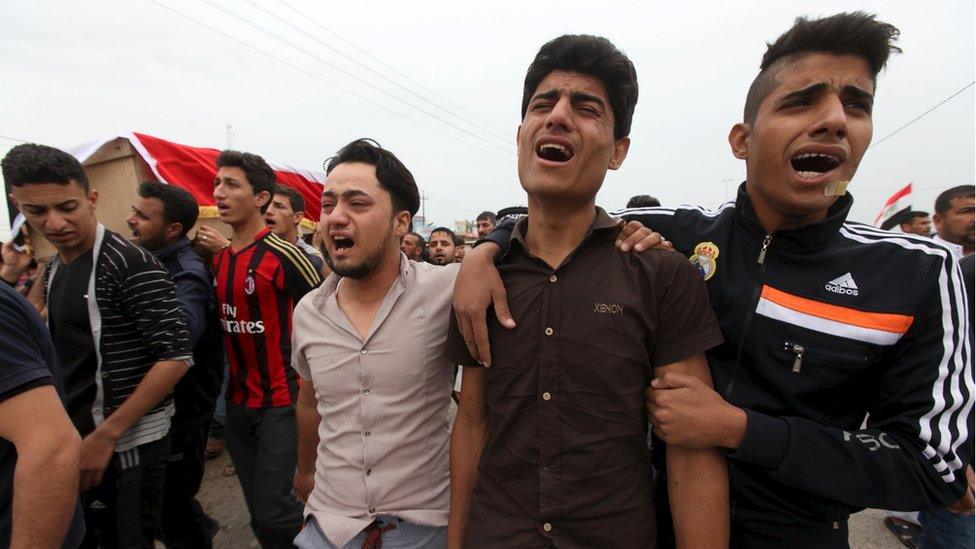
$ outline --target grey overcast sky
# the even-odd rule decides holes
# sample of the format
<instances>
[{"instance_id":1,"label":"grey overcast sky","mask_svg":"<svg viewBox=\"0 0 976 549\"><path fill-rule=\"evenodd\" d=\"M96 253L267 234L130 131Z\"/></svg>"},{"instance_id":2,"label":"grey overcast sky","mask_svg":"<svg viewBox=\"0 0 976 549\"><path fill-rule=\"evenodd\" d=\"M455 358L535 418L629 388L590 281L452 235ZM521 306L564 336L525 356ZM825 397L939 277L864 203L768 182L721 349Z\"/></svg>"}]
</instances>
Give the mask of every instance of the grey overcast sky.
<instances>
[{"instance_id":1,"label":"grey overcast sky","mask_svg":"<svg viewBox=\"0 0 976 549\"><path fill-rule=\"evenodd\" d=\"M764 0L677 2L431 2L271 0L112 0L89 2L0 0L0 155L21 139L69 148L117 132L138 131L190 145L224 148L226 123L233 124L232 147L259 153L274 161L314 169L343 144L357 137L372 137L397 154L413 172L427 200L428 219L440 225L475 216L477 212L526 202L516 174L514 147L524 71L542 43L565 32L606 35L635 62L641 87L625 166L608 175L597 202L607 208L621 208L632 194L654 194L666 205L721 203L744 176L744 165L731 156L726 139L729 128L740 119L744 97L766 45L802 15L818 16L861 8L900 28L903 55L894 56L880 79L874 117L875 142L975 80L973 0L788 2ZM974 90L972 86L918 122L869 150L851 187L856 200L851 218L871 222L888 196L907 182L915 182L915 208L929 210L940 189L974 181ZM411 94L335 52L339 51L402 84ZM213 28L205 28L161 6L168 6Z\"/></svg>"}]
</instances>

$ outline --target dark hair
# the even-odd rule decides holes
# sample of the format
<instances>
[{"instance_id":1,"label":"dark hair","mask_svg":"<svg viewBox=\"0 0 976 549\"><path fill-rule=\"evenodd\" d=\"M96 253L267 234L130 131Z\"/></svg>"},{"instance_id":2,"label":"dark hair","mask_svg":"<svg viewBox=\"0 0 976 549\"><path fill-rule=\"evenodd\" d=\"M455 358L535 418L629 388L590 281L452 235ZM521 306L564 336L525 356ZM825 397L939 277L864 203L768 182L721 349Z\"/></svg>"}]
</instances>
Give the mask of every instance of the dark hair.
<instances>
[{"instance_id":1,"label":"dark hair","mask_svg":"<svg viewBox=\"0 0 976 549\"><path fill-rule=\"evenodd\" d=\"M976 196L976 186L972 185L960 185L943 191L937 198L935 202L935 212L941 216L951 209L951 201L958 198L970 198Z\"/></svg>"},{"instance_id":2,"label":"dark hair","mask_svg":"<svg viewBox=\"0 0 976 549\"><path fill-rule=\"evenodd\" d=\"M176 186L153 181L145 181L140 184L138 191L139 196L143 198L155 198L161 201L163 205L163 218L168 223L180 223L182 227L181 237L185 235L195 224L198 218L199 208L198 204L191 194L185 189Z\"/></svg>"},{"instance_id":3,"label":"dark hair","mask_svg":"<svg viewBox=\"0 0 976 549\"><path fill-rule=\"evenodd\" d=\"M456 234L454 236L454 242L455 246L463 246L464 244L464 239L460 236Z\"/></svg>"},{"instance_id":4,"label":"dark hair","mask_svg":"<svg viewBox=\"0 0 976 549\"><path fill-rule=\"evenodd\" d=\"M563 35L543 45L528 68L524 82L521 115L523 119L530 101L542 80L552 72L561 70L575 72L596 77L604 84L614 116L614 139L620 139L629 135L634 111L638 97L638 85L636 71L633 64L626 55L605 38L591 35Z\"/></svg>"},{"instance_id":5,"label":"dark hair","mask_svg":"<svg viewBox=\"0 0 976 549\"><path fill-rule=\"evenodd\" d=\"M423 236L418 233L414 232L411 232L404 236L413 236L417 238L418 242L418 246L422 249L426 247L426 241Z\"/></svg>"},{"instance_id":6,"label":"dark hair","mask_svg":"<svg viewBox=\"0 0 976 549\"><path fill-rule=\"evenodd\" d=\"M909 212L906 214L903 222L907 223L917 218L922 218L929 217L930 214L928 212L915 210Z\"/></svg>"},{"instance_id":7,"label":"dark hair","mask_svg":"<svg viewBox=\"0 0 976 549\"><path fill-rule=\"evenodd\" d=\"M445 227L438 227L430 231L431 236L434 232L440 232L445 233L449 236L456 246L457 244L457 235L452 230Z\"/></svg>"},{"instance_id":8,"label":"dark hair","mask_svg":"<svg viewBox=\"0 0 976 549\"><path fill-rule=\"evenodd\" d=\"M255 195L265 191L273 196L275 189L276 176L274 171L262 157L256 154L231 150L225 150L220 152L216 162L217 168L226 167L233 167L241 169L244 173ZM265 213L271 202L270 197L261 209L261 214Z\"/></svg>"},{"instance_id":9,"label":"dark hair","mask_svg":"<svg viewBox=\"0 0 976 549\"><path fill-rule=\"evenodd\" d=\"M3 176L7 184L16 187L20 187L26 184L55 183L66 185L73 181L84 189L86 193L90 190L89 180L80 162L73 156L63 151L49 146L31 143L14 146L0 162Z\"/></svg>"},{"instance_id":10,"label":"dark hair","mask_svg":"<svg viewBox=\"0 0 976 549\"><path fill-rule=\"evenodd\" d=\"M749 123L754 122L761 104L776 86L775 76L780 65L793 61L806 54L815 53L828 53L838 55L856 55L866 60L871 71L872 81L876 84L877 74L884 68L891 53L899 53L903 50L892 44L901 32L893 25L876 20L875 15L857 11L812 20L805 17L797 18L793 26L772 43L767 43L767 50L763 56L759 72L749 88L744 109L743 120Z\"/></svg>"},{"instance_id":11,"label":"dark hair","mask_svg":"<svg viewBox=\"0 0 976 549\"><path fill-rule=\"evenodd\" d=\"M305 201L301 194L295 189L285 185L279 184L275 186L274 194L280 194L286 196L294 213L301 213L305 211Z\"/></svg>"},{"instance_id":12,"label":"dark hair","mask_svg":"<svg viewBox=\"0 0 976 549\"><path fill-rule=\"evenodd\" d=\"M495 213L488 211L484 211L476 217L476 221L479 221L485 219L489 220L493 224L497 222L497 219Z\"/></svg>"},{"instance_id":13,"label":"dark hair","mask_svg":"<svg viewBox=\"0 0 976 549\"><path fill-rule=\"evenodd\" d=\"M391 152L382 148L374 139L360 138L346 145L333 156L325 161L325 168L327 176L338 164L357 162L368 164L374 166L380 186L388 192L391 196L394 213L406 210L413 216L419 211L420 201L418 189L413 175L399 159Z\"/></svg>"},{"instance_id":14,"label":"dark hair","mask_svg":"<svg viewBox=\"0 0 976 549\"><path fill-rule=\"evenodd\" d=\"M655 197L648 195L635 195L629 199L626 205L626 208L660 207L660 201Z\"/></svg>"}]
</instances>

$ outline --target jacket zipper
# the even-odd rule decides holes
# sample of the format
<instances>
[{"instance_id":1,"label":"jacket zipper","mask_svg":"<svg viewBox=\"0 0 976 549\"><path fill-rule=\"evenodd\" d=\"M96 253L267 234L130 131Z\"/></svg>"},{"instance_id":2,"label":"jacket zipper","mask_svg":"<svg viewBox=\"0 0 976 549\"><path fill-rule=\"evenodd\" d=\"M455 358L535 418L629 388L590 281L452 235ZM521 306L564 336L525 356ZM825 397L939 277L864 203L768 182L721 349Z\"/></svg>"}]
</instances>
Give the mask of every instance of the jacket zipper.
<instances>
[{"instance_id":1,"label":"jacket zipper","mask_svg":"<svg viewBox=\"0 0 976 549\"><path fill-rule=\"evenodd\" d=\"M743 325L743 330L740 339L735 363L732 372L729 383L725 391L725 399L729 401L735 386L737 375L741 365L743 355L743 351L750 324L755 312L755 309L758 303L761 291L765 269L765 261L768 249L771 243L772 235L768 234L764 237L762 244L757 260L758 268L756 280L753 291L752 296Z\"/></svg>"},{"instance_id":2,"label":"jacket zipper","mask_svg":"<svg viewBox=\"0 0 976 549\"><path fill-rule=\"evenodd\" d=\"M787 350L790 350L794 353L795 357L791 371L794 373L800 373L801 371L802 362L805 351L805 349L803 346L796 344L791 344L787 343L786 346Z\"/></svg>"},{"instance_id":3,"label":"jacket zipper","mask_svg":"<svg viewBox=\"0 0 976 549\"><path fill-rule=\"evenodd\" d=\"M794 361L791 371L795 373L800 373L803 359L806 353L813 352L816 356L817 354L844 360L855 360L860 363L866 363L868 358L860 355L843 353L831 351L824 349L812 348L789 342L784 342L784 348L794 354Z\"/></svg>"}]
</instances>

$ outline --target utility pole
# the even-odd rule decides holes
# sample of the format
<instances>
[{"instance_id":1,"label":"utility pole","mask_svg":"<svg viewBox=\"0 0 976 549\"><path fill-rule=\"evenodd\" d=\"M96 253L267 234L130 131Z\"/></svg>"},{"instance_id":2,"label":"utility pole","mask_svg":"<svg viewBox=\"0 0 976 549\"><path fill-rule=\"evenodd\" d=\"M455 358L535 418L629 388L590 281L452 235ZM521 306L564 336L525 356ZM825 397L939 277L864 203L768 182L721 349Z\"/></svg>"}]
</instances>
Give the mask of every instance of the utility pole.
<instances>
[{"instance_id":1,"label":"utility pole","mask_svg":"<svg viewBox=\"0 0 976 549\"><path fill-rule=\"evenodd\" d=\"M427 222L426 209L427 195L424 193L421 194L421 198L422 216L425 224L425 226L428 221Z\"/></svg>"}]
</instances>

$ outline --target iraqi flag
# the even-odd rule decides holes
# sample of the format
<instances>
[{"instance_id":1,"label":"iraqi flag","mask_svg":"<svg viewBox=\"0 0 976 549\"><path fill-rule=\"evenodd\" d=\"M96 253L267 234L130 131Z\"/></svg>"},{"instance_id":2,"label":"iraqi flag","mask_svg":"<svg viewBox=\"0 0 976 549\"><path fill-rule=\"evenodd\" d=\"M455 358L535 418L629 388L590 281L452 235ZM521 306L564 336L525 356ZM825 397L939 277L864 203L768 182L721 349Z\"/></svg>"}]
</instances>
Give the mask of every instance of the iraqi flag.
<instances>
[{"instance_id":1,"label":"iraqi flag","mask_svg":"<svg viewBox=\"0 0 976 549\"><path fill-rule=\"evenodd\" d=\"M911 205L912 183L910 183L892 195L886 202L875 221L875 226L885 230L889 230L897 224L900 223L906 214L911 211Z\"/></svg>"}]
</instances>

